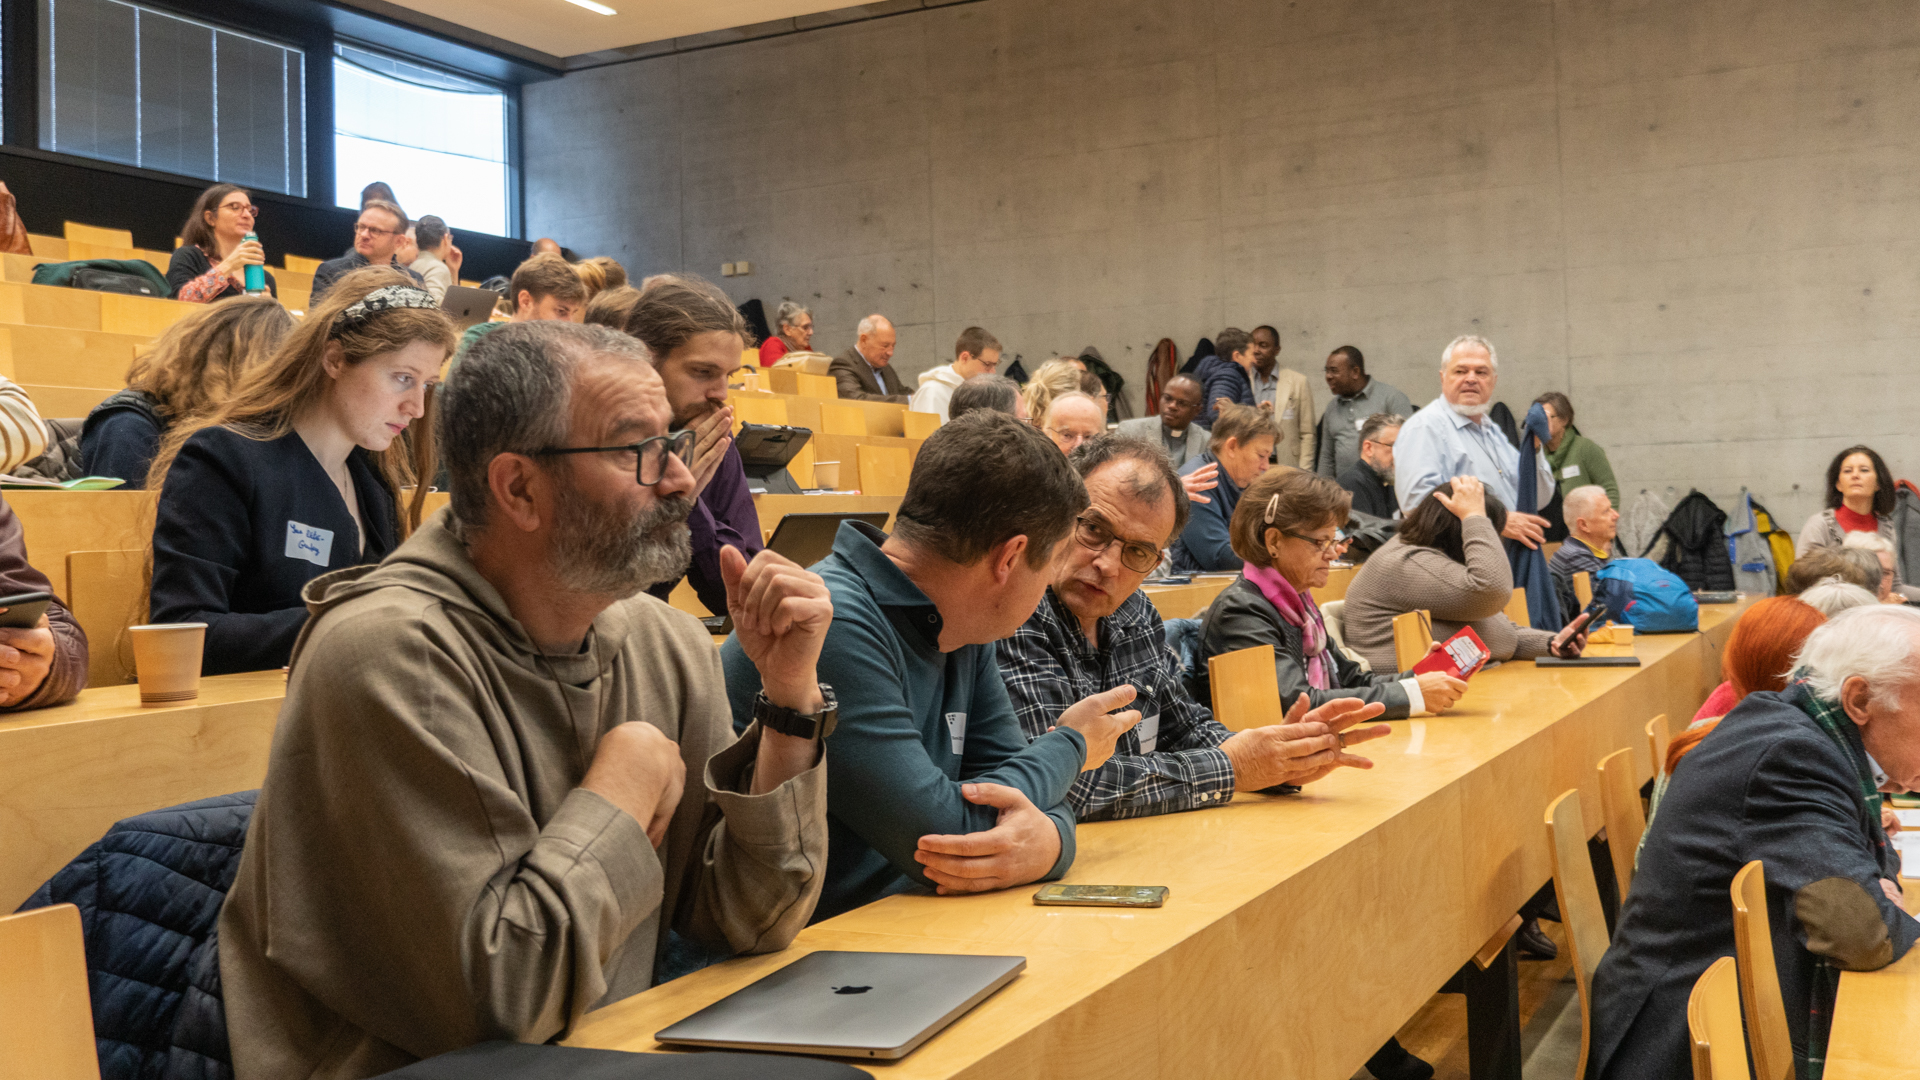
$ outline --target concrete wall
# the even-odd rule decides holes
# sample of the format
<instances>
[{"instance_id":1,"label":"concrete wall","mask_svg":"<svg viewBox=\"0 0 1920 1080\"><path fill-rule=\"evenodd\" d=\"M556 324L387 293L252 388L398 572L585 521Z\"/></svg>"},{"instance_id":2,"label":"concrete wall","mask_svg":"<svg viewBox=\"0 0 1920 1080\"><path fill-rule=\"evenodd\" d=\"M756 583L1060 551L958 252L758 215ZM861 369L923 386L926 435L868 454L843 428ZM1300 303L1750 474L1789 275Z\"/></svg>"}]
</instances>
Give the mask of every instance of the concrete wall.
<instances>
[{"instance_id":1,"label":"concrete wall","mask_svg":"<svg viewBox=\"0 0 1920 1080\"><path fill-rule=\"evenodd\" d=\"M1546 388L1571 394L1582 430L1608 448L1626 490L1700 487L1726 507L1745 483L1793 528L1816 506L1828 456L1856 440L1877 445L1900 475L1920 476L1913 352L1920 329L1919 23L1910 0L985 0L972 4L579 73L525 90L528 229L645 272L684 267L716 278L722 261L751 260L753 276L722 281L735 297L811 304L823 349L844 349L860 314L879 309L901 325L898 363L907 374L947 360L958 330L978 322L1029 359L1096 343L1126 377L1137 410L1146 355L1163 335L1186 351L1225 324L1280 326L1287 362L1313 378L1333 346L1360 345L1372 371L1423 403L1437 393L1437 352L1457 332L1486 333L1502 352L1501 397L1519 409Z\"/></svg>"}]
</instances>

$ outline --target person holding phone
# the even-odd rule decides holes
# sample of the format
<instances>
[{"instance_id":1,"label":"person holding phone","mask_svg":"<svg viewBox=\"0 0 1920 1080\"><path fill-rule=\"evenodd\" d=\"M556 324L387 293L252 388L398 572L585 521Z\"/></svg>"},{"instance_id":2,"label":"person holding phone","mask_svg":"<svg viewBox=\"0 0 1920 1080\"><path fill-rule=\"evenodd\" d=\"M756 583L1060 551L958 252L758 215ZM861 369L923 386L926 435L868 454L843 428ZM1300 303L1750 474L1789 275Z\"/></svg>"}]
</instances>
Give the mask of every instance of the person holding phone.
<instances>
[{"instance_id":1,"label":"person holding phone","mask_svg":"<svg viewBox=\"0 0 1920 1080\"><path fill-rule=\"evenodd\" d=\"M412 424L429 411L430 392L455 341L453 324L428 293L394 269L370 268L348 275L217 409L170 429L150 469L146 487L159 491L153 540L150 611L154 623L206 622L202 672L210 675L284 667L308 614L302 595L308 582L330 571L380 561L408 532L399 521L398 492L413 486L411 516L416 524L426 489L413 479L434 474L431 432Z\"/></svg>"},{"instance_id":2,"label":"person holding phone","mask_svg":"<svg viewBox=\"0 0 1920 1080\"><path fill-rule=\"evenodd\" d=\"M1492 660L1524 660L1543 655L1578 657L1585 646L1585 632L1552 632L1515 625L1504 613L1514 591L1512 572L1499 538L1508 516L1506 507L1475 476L1461 475L1429 491L1403 520L1396 536L1381 546L1362 566L1347 591L1343 622L1346 643L1379 671L1395 669L1392 621L1397 615L1422 610L1431 614L1431 637L1440 642L1470 625L1490 650Z\"/></svg>"},{"instance_id":3,"label":"person holding phone","mask_svg":"<svg viewBox=\"0 0 1920 1080\"><path fill-rule=\"evenodd\" d=\"M90 648L86 637L68 609L53 595L49 579L29 563L20 521L9 505L0 500L0 711L17 711L56 705L73 699L86 684Z\"/></svg>"}]
</instances>

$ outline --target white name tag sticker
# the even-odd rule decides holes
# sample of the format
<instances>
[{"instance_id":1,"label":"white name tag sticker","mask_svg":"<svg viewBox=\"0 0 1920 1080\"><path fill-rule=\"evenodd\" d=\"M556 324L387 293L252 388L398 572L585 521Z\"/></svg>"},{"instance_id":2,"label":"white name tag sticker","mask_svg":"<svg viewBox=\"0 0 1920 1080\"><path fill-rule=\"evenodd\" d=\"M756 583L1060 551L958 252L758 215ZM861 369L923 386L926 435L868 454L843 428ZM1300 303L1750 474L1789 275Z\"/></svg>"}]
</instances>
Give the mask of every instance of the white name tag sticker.
<instances>
[{"instance_id":1,"label":"white name tag sticker","mask_svg":"<svg viewBox=\"0 0 1920 1080\"><path fill-rule=\"evenodd\" d=\"M1366 421L1365 418L1361 418L1354 421L1355 430L1359 431L1363 429Z\"/></svg>"},{"instance_id":2,"label":"white name tag sticker","mask_svg":"<svg viewBox=\"0 0 1920 1080\"><path fill-rule=\"evenodd\" d=\"M1158 713L1142 716L1142 718L1135 728L1138 737L1141 754L1149 754L1155 752L1160 718Z\"/></svg>"},{"instance_id":3,"label":"white name tag sticker","mask_svg":"<svg viewBox=\"0 0 1920 1080\"><path fill-rule=\"evenodd\" d=\"M1296 419L1299 411L1295 408L1288 408L1282 412L1282 419L1291 420Z\"/></svg>"},{"instance_id":4,"label":"white name tag sticker","mask_svg":"<svg viewBox=\"0 0 1920 1080\"><path fill-rule=\"evenodd\" d=\"M1575 464L1571 464L1564 467L1561 472L1561 479L1569 479L1577 477L1581 474L1581 469L1579 465Z\"/></svg>"},{"instance_id":5,"label":"white name tag sticker","mask_svg":"<svg viewBox=\"0 0 1920 1080\"><path fill-rule=\"evenodd\" d=\"M285 557L306 561L322 567L328 566L334 535L332 531L313 527L289 520L287 526Z\"/></svg>"},{"instance_id":6,"label":"white name tag sticker","mask_svg":"<svg viewBox=\"0 0 1920 1080\"><path fill-rule=\"evenodd\" d=\"M951 749L954 754L958 755L963 753L967 721L967 714L963 712L950 712L945 714L945 719L949 732Z\"/></svg>"}]
</instances>

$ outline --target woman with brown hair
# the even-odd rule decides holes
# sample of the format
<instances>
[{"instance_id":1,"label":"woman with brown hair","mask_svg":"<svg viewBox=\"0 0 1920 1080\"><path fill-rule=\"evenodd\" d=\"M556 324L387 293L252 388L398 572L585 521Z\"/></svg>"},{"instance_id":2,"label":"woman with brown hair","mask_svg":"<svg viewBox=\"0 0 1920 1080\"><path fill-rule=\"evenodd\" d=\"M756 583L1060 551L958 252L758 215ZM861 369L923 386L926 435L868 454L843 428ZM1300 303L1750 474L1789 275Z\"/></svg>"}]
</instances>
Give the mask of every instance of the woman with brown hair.
<instances>
[{"instance_id":1,"label":"woman with brown hair","mask_svg":"<svg viewBox=\"0 0 1920 1080\"><path fill-rule=\"evenodd\" d=\"M147 486L160 492L153 538L151 616L154 623L203 622L208 625L202 670L206 675L284 667L307 616L300 594L309 581L329 571L381 560L417 524L426 489L416 485L406 524L398 520L397 493L432 472L431 391L455 342L454 326L430 295L402 271L368 267L341 278L269 360L248 371L227 401L169 431L148 475Z\"/></svg>"},{"instance_id":2,"label":"woman with brown hair","mask_svg":"<svg viewBox=\"0 0 1920 1080\"><path fill-rule=\"evenodd\" d=\"M244 268L250 265L265 266L264 247L256 240L244 239L255 227L259 215L246 190L232 184L220 183L206 189L195 202L181 230L182 246L174 251L166 275L175 299L198 304L245 294ZM266 289L277 298L277 284L271 272L265 272Z\"/></svg>"},{"instance_id":3,"label":"woman with brown hair","mask_svg":"<svg viewBox=\"0 0 1920 1080\"><path fill-rule=\"evenodd\" d=\"M1825 509L1808 519L1796 542L1796 556L1804 556L1817 547L1841 547L1850 533L1861 532L1880 535L1893 547L1891 591L1909 602L1920 602L1920 587L1905 581L1900 569L1899 538L1892 519L1895 502L1895 481L1883 458L1869 446L1857 445L1841 450L1831 461L1825 476Z\"/></svg>"},{"instance_id":4,"label":"woman with brown hair","mask_svg":"<svg viewBox=\"0 0 1920 1080\"><path fill-rule=\"evenodd\" d=\"M82 473L120 478L130 490L143 487L161 440L172 425L209 410L227 398L247 370L273 353L295 325L280 303L269 298L242 298L232 302L199 308L173 324L127 371L127 387L102 401L87 417L80 436Z\"/></svg>"},{"instance_id":5,"label":"woman with brown hair","mask_svg":"<svg viewBox=\"0 0 1920 1080\"><path fill-rule=\"evenodd\" d=\"M1460 476L1435 488L1403 519L1397 534L1369 557L1351 583L1345 598L1343 625L1346 644L1380 670L1392 669L1395 658L1392 623L1396 616L1421 609L1430 613L1432 638L1442 642L1464 627L1472 627L1496 660L1529 659L1542 655L1577 657L1584 647L1585 634L1573 637L1515 625L1504 613L1515 586L1500 536L1508 510L1475 476Z\"/></svg>"}]
</instances>

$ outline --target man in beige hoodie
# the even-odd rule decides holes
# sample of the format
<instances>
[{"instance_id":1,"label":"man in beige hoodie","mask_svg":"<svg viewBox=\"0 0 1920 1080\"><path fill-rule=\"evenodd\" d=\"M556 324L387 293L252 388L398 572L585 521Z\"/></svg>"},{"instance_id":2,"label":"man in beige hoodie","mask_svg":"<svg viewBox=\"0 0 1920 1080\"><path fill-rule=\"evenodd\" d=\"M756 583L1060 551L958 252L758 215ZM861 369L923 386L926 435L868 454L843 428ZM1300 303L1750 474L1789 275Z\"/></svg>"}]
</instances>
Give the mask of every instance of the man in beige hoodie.
<instances>
[{"instance_id":1,"label":"man in beige hoodie","mask_svg":"<svg viewBox=\"0 0 1920 1080\"><path fill-rule=\"evenodd\" d=\"M489 1038L541 1042L565 1033L583 1012L648 988L667 931L734 953L780 950L806 922L820 893L826 851L825 784L818 729L831 727L833 701L814 673L832 607L821 579L766 551L749 564L730 548L721 561L740 642L766 680L755 723L736 742L717 653L699 622L639 590L684 568L693 479L684 462L691 448L666 437L671 409L639 342L604 328L541 321L505 327L476 344L443 394L438 433L451 478L452 502L382 563L317 578L306 591L312 617L294 651L287 697L240 867L220 920L220 962L233 1059L238 1077L362 1078Z\"/></svg>"}]
</instances>

